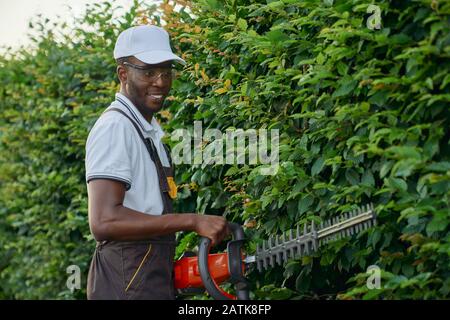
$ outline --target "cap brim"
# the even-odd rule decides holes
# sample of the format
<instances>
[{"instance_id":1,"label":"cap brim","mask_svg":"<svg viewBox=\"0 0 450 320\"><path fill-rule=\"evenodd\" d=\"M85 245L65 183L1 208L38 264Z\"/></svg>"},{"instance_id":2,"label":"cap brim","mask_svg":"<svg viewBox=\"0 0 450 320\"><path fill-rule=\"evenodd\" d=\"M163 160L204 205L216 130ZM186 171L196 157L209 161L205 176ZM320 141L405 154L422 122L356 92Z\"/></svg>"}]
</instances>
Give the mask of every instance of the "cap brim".
<instances>
[{"instance_id":1,"label":"cap brim","mask_svg":"<svg viewBox=\"0 0 450 320\"><path fill-rule=\"evenodd\" d=\"M186 62L185 61L176 55L167 51L147 51L149 52L144 52L137 54L134 55L135 57L145 63L150 64L158 64L167 61L172 61L172 60L180 63L185 66Z\"/></svg>"}]
</instances>

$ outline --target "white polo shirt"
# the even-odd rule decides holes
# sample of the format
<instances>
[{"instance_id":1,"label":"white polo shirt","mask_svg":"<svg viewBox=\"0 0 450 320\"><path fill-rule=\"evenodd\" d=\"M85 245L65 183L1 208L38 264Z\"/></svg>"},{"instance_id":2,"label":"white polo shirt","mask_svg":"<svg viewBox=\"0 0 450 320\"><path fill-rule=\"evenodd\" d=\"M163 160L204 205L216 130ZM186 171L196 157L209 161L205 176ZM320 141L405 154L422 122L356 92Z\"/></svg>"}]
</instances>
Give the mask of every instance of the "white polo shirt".
<instances>
[{"instance_id":1,"label":"white polo shirt","mask_svg":"<svg viewBox=\"0 0 450 320\"><path fill-rule=\"evenodd\" d=\"M117 111L110 111L100 116L89 133L86 144L86 157L85 161L86 171L86 183L94 179L112 179L125 183L126 189L123 205L131 209L148 214L159 215L163 212L163 202L161 197L158 177L156 167L149 154L147 149L130 120ZM150 123L146 120L130 100L120 93L116 93L116 100L106 110L113 107L121 109L137 123L144 137L152 138L163 166L169 166L168 158L161 140L165 134L154 117Z\"/></svg>"}]
</instances>

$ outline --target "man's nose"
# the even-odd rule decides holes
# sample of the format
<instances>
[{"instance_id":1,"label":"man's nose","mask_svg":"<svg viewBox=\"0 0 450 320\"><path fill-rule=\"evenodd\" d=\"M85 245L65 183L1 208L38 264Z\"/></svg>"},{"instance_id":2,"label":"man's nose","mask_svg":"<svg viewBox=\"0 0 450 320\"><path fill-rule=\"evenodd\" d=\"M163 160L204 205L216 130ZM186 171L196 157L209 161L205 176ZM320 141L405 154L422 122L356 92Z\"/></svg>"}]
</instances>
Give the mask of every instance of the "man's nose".
<instances>
[{"instance_id":1,"label":"man's nose","mask_svg":"<svg viewBox=\"0 0 450 320\"><path fill-rule=\"evenodd\" d=\"M161 73L157 76L156 80L153 81L153 85L159 87L164 87L166 84L164 80L163 81L162 73Z\"/></svg>"}]
</instances>

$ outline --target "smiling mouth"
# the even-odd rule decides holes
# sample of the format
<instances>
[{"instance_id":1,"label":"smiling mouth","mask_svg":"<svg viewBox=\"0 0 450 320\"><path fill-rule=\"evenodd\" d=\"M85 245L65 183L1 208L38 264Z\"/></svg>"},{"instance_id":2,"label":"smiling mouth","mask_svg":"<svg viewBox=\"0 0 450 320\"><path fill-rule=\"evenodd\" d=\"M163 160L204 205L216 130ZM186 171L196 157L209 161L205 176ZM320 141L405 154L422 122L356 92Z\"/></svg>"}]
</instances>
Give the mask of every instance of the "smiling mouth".
<instances>
[{"instance_id":1,"label":"smiling mouth","mask_svg":"<svg viewBox=\"0 0 450 320\"><path fill-rule=\"evenodd\" d=\"M164 95L148 95L152 100L156 100L159 101L163 99Z\"/></svg>"}]
</instances>

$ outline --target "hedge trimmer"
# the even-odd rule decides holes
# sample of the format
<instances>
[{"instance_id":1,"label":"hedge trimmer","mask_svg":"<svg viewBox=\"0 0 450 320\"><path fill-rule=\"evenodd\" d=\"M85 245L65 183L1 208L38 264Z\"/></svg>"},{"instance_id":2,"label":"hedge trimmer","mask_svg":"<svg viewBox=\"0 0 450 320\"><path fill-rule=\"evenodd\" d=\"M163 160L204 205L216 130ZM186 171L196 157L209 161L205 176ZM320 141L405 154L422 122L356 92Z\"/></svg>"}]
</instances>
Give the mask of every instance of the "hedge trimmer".
<instances>
[{"instance_id":1,"label":"hedge trimmer","mask_svg":"<svg viewBox=\"0 0 450 320\"><path fill-rule=\"evenodd\" d=\"M366 206L323 222L316 226L313 220L310 224L305 224L303 229L290 230L286 235L272 237L257 246L255 255L244 256L241 250L245 239L242 227L234 222L229 224L234 240L228 241L226 253L209 254L211 240L202 236L200 241L198 257L194 256L184 256L175 262L175 287L182 293L196 293L203 292L203 287L216 300L249 300L249 284L244 275L246 264L256 263L256 268L260 271L282 264L290 259L299 258L315 251L324 243L356 234L369 228L376 224L376 215L372 204ZM236 296L229 294L217 285L226 281L235 285Z\"/></svg>"}]
</instances>

